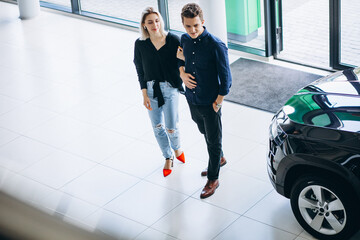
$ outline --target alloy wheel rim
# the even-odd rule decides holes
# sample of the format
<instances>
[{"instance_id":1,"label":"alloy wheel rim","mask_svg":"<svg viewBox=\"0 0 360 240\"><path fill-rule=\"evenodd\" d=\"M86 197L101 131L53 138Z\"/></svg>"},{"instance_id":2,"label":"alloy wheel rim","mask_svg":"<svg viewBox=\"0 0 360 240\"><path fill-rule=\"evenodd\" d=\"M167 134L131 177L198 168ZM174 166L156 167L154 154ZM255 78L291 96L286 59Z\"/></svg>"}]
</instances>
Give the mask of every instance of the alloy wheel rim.
<instances>
[{"instance_id":1,"label":"alloy wheel rim","mask_svg":"<svg viewBox=\"0 0 360 240\"><path fill-rule=\"evenodd\" d=\"M298 206L301 214L306 223L317 232L327 235L333 235L338 233L342 231L346 224L347 218L345 208L340 198L330 190L325 187L318 185L310 185L303 189L300 193L298 200Z\"/></svg>"}]
</instances>

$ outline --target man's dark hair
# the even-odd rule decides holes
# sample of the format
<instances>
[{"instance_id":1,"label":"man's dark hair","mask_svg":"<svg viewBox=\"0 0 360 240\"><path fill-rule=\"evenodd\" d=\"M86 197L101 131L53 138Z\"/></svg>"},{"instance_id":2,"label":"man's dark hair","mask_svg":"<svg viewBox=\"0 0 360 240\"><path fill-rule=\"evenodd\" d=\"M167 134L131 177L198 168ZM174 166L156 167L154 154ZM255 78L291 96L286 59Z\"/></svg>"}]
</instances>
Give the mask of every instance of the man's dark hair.
<instances>
[{"instance_id":1,"label":"man's dark hair","mask_svg":"<svg viewBox=\"0 0 360 240\"><path fill-rule=\"evenodd\" d=\"M194 18L198 16L199 16L200 20L203 21L203 12L199 5L195 3L187 3L182 9L181 15L182 21L183 23L184 21L184 17L187 18Z\"/></svg>"}]
</instances>

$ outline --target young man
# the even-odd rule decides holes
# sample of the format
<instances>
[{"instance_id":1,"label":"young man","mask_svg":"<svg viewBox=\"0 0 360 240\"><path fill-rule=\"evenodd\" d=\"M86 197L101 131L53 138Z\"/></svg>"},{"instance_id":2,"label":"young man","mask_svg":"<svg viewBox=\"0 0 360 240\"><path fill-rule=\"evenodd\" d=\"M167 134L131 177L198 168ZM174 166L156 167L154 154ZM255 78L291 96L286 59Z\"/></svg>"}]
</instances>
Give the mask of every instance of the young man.
<instances>
[{"instance_id":1,"label":"young man","mask_svg":"<svg viewBox=\"0 0 360 240\"><path fill-rule=\"evenodd\" d=\"M178 52L178 57L185 61L179 61L180 76L186 87L186 96L191 113L192 118L197 125L200 132L205 136L209 157L208 168L201 173L202 177L207 175L208 180L199 198L206 198L212 195L220 184L218 180L220 167L226 164L226 160L223 156L222 147L222 135L221 108L224 96L228 94L232 81L228 58L228 50L225 44L220 40L208 32L204 26L203 12L198 4L192 3L184 6L181 14L182 22L187 33L182 35L181 42Z\"/></svg>"}]
</instances>

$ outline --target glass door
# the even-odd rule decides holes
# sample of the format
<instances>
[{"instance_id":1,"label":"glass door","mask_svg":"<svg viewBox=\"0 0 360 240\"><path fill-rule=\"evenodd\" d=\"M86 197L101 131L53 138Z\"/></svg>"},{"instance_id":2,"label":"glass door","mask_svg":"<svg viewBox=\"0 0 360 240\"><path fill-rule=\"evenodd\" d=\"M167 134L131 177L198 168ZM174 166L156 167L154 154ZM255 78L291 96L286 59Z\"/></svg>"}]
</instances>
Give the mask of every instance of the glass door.
<instances>
[{"instance_id":1,"label":"glass door","mask_svg":"<svg viewBox=\"0 0 360 240\"><path fill-rule=\"evenodd\" d=\"M85 0L80 0L82 14L87 13L88 15L95 14L105 17L109 19L119 19L123 20L128 21L130 26L130 22L139 23L142 11L147 7L153 7L158 10L158 1L156 0L129 1L127 0L109 0L105 1Z\"/></svg>"},{"instance_id":2,"label":"glass door","mask_svg":"<svg viewBox=\"0 0 360 240\"><path fill-rule=\"evenodd\" d=\"M340 65L347 66L360 66L360 27L359 29L360 23L360 16L359 12L360 6L360 0L341 0L340 3L340 61Z\"/></svg>"},{"instance_id":3,"label":"glass door","mask_svg":"<svg viewBox=\"0 0 360 240\"><path fill-rule=\"evenodd\" d=\"M358 11L360 7L360 1L356 0L305 0L301 1L295 0L271 0L271 12L273 17L272 24L271 38L273 43L273 55L278 59L324 69L333 69L338 70L360 65L360 43L359 39L360 33L358 26L360 22Z\"/></svg>"},{"instance_id":4,"label":"glass door","mask_svg":"<svg viewBox=\"0 0 360 240\"><path fill-rule=\"evenodd\" d=\"M286 0L281 2L281 7L275 9L278 13L279 17L282 21L283 49L280 53L276 55L276 58L289 61L322 68L329 68L330 61L329 58L329 39L329 0L304 0L300 1L296 0Z\"/></svg>"},{"instance_id":5,"label":"glass door","mask_svg":"<svg viewBox=\"0 0 360 240\"><path fill-rule=\"evenodd\" d=\"M266 43L265 38L265 28L264 7L264 0L225 0L226 16L227 30L228 46L230 48L263 56L265 56ZM190 1L186 0L167 0L168 8L169 29L172 31L183 32L185 31L180 16L182 7ZM193 0L189 2L197 3L201 6L202 2L199 0ZM206 27L206 18L213 17L217 17L204 15Z\"/></svg>"}]
</instances>

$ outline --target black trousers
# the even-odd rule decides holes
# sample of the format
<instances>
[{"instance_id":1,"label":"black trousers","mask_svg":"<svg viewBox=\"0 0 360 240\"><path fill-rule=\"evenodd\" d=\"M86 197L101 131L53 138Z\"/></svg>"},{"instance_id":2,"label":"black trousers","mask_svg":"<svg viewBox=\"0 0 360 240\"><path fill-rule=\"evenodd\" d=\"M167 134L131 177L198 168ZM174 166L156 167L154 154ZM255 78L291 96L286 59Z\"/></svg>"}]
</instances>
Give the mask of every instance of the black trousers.
<instances>
[{"instance_id":1,"label":"black trousers","mask_svg":"<svg viewBox=\"0 0 360 240\"><path fill-rule=\"evenodd\" d=\"M197 124L199 130L204 136L206 141L209 158L208 167L208 172L207 176L209 180L213 180L218 179L219 175L220 165L220 159L223 155L222 148L222 132L221 113L221 109L217 112L215 112L212 105L194 105L189 102L188 103L193 121Z\"/></svg>"}]
</instances>

